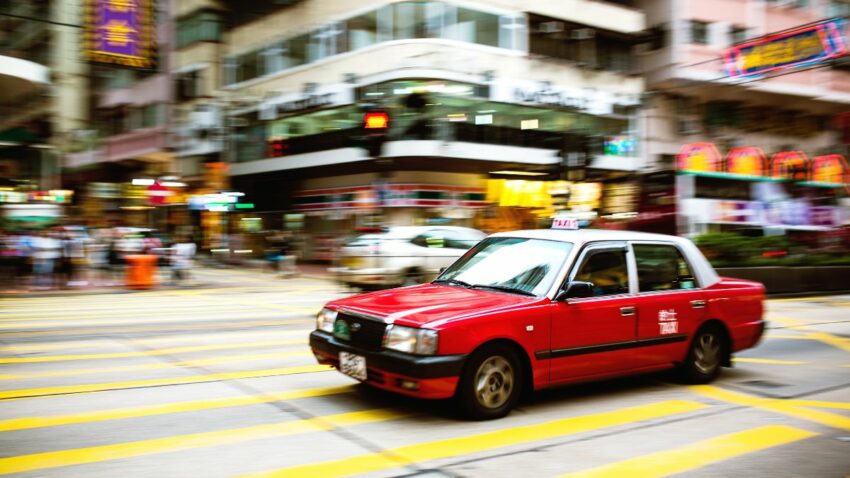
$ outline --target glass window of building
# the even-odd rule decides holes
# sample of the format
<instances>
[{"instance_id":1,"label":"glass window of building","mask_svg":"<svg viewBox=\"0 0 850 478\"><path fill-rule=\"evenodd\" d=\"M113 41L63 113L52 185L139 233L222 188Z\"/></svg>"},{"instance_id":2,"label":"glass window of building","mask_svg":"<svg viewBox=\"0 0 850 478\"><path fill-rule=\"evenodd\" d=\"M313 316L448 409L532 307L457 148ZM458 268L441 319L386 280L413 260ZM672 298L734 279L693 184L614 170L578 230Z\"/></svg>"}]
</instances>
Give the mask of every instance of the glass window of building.
<instances>
[{"instance_id":1,"label":"glass window of building","mask_svg":"<svg viewBox=\"0 0 850 478\"><path fill-rule=\"evenodd\" d=\"M457 23L451 26L452 34L451 38L462 41L497 47L499 46L499 17L492 14L473 10L465 8L457 8Z\"/></svg>"},{"instance_id":2,"label":"glass window of building","mask_svg":"<svg viewBox=\"0 0 850 478\"><path fill-rule=\"evenodd\" d=\"M310 34L303 34L290 39L288 42L288 63L287 67L293 67L305 64L312 60L310 56L310 45L311 41Z\"/></svg>"},{"instance_id":3,"label":"glass window of building","mask_svg":"<svg viewBox=\"0 0 850 478\"><path fill-rule=\"evenodd\" d=\"M377 43L377 11L373 11L347 20L346 25L348 36L348 43L350 50L355 50L369 46L373 44Z\"/></svg>"},{"instance_id":4,"label":"glass window of building","mask_svg":"<svg viewBox=\"0 0 850 478\"><path fill-rule=\"evenodd\" d=\"M499 47L521 51L528 51L528 23L526 17L522 16L505 15L499 17Z\"/></svg>"},{"instance_id":5,"label":"glass window of building","mask_svg":"<svg viewBox=\"0 0 850 478\"><path fill-rule=\"evenodd\" d=\"M693 20L690 23L691 43L707 45L709 43L708 38L708 23L703 21Z\"/></svg>"},{"instance_id":6,"label":"glass window of building","mask_svg":"<svg viewBox=\"0 0 850 478\"><path fill-rule=\"evenodd\" d=\"M733 44L742 42L747 39L748 35L748 30L746 27L738 26L733 26L730 33L731 41Z\"/></svg>"},{"instance_id":7,"label":"glass window of building","mask_svg":"<svg viewBox=\"0 0 850 478\"><path fill-rule=\"evenodd\" d=\"M201 11L179 20L177 26L177 36L176 47L181 48L202 41L220 41L222 32L222 19L220 13L212 11Z\"/></svg>"}]
</instances>

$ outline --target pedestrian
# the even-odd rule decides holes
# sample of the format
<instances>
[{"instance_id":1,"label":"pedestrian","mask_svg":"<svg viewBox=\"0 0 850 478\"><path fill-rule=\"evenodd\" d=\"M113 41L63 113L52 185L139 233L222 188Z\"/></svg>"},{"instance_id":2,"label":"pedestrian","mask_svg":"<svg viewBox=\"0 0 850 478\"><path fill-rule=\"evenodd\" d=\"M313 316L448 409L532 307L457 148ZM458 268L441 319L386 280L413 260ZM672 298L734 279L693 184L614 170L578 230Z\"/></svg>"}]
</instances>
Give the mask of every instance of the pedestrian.
<instances>
[{"instance_id":1,"label":"pedestrian","mask_svg":"<svg viewBox=\"0 0 850 478\"><path fill-rule=\"evenodd\" d=\"M42 231L32 240L32 249L33 267L35 275L34 285L38 288L52 288L54 284L54 269L57 259L61 257L60 247L60 243L46 231Z\"/></svg>"},{"instance_id":2,"label":"pedestrian","mask_svg":"<svg viewBox=\"0 0 850 478\"><path fill-rule=\"evenodd\" d=\"M182 237L177 243L172 246L172 274L174 282L178 284L184 280L189 278L193 260L196 253L196 245Z\"/></svg>"}]
</instances>

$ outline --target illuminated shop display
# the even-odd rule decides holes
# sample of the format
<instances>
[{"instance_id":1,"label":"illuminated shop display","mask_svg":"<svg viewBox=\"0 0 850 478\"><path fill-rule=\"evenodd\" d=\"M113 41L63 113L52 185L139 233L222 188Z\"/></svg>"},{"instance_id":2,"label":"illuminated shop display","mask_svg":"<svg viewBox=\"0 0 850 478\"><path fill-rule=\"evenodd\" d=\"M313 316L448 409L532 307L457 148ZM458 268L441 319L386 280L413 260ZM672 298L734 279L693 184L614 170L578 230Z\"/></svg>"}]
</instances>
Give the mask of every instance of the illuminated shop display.
<instances>
[{"instance_id":1,"label":"illuminated shop display","mask_svg":"<svg viewBox=\"0 0 850 478\"><path fill-rule=\"evenodd\" d=\"M842 155L836 154L818 156L811 161L803 151L785 151L774 153L770 161L762 149L754 146L736 147L728 151L724 161L720 162L716 159L721 156L713 143L696 143L683 146L677 158L677 170L683 173L706 173L710 175L772 178L776 180L782 179L805 182L810 181L827 185L850 184L850 166Z\"/></svg>"},{"instance_id":2,"label":"illuminated shop display","mask_svg":"<svg viewBox=\"0 0 850 478\"><path fill-rule=\"evenodd\" d=\"M790 179L800 181L806 181L809 177L809 160L803 151L786 151L774 154L771 163L771 177Z\"/></svg>"},{"instance_id":3,"label":"illuminated shop display","mask_svg":"<svg viewBox=\"0 0 850 478\"><path fill-rule=\"evenodd\" d=\"M746 77L759 76L774 71L805 67L847 54L847 48L842 33L844 27L843 20L833 19L790 31L745 42L725 50L723 55L726 72L731 77Z\"/></svg>"},{"instance_id":4,"label":"illuminated shop display","mask_svg":"<svg viewBox=\"0 0 850 478\"><path fill-rule=\"evenodd\" d=\"M360 186L306 190L296 193L294 199L294 207L298 212L350 209L367 209L379 207L483 207L487 204L485 200L485 191L480 188L471 187L418 184L374 184Z\"/></svg>"},{"instance_id":5,"label":"illuminated shop display","mask_svg":"<svg viewBox=\"0 0 850 478\"><path fill-rule=\"evenodd\" d=\"M721 155L713 143L694 143L683 146L677 157L677 169L681 171L702 172L720 172Z\"/></svg>"},{"instance_id":6,"label":"illuminated shop display","mask_svg":"<svg viewBox=\"0 0 850 478\"><path fill-rule=\"evenodd\" d=\"M764 152L759 147L737 147L731 149L726 156L726 166L725 171L729 173L742 175L755 176L761 176L765 174L767 170L767 158Z\"/></svg>"},{"instance_id":7,"label":"illuminated shop display","mask_svg":"<svg viewBox=\"0 0 850 478\"><path fill-rule=\"evenodd\" d=\"M840 155L835 154L814 157L811 168L812 170L811 180L819 183L846 184L850 183L850 167L844 157Z\"/></svg>"}]
</instances>

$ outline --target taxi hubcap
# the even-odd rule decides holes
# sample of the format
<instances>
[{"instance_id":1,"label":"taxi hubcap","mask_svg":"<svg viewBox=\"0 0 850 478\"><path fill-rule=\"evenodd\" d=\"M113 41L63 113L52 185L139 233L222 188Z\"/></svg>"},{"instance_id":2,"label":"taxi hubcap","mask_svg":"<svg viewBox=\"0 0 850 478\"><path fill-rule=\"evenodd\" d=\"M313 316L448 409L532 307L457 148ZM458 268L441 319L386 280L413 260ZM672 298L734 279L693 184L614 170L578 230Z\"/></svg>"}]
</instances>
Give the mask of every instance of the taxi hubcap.
<instances>
[{"instance_id":1,"label":"taxi hubcap","mask_svg":"<svg viewBox=\"0 0 850 478\"><path fill-rule=\"evenodd\" d=\"M476 396L480 404L489 408L497 408L505 404L510 396L513 386L514 377L513 370L509 362L501 356L494 356L483 362L479 368L476 375Z\"/></svg>"},{"instance_id":2,"label":"taxi hubcap","mask_svg":"<svg viewBox=\"0 0 850 478\"><path fill-rule=\"evenodd\" d=\"M712 372L719 364L720 352L720 342L714 334L708 333L700 336L696 345L695 351L695 367L702 373L707 374Z\"/></svg>"}]
</instances>

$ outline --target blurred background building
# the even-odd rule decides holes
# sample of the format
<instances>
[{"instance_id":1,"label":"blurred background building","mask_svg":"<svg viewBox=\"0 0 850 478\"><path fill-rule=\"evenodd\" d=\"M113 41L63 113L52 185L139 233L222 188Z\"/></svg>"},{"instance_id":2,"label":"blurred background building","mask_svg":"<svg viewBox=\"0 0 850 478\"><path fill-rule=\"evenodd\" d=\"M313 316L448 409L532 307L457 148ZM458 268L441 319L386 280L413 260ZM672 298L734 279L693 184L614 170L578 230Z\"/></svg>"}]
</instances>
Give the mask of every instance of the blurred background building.
<instances>
[{"instance_id":1,"label":"blurred background building","mask_svg":"<svg viewBox=\"0 0 850 478\"><path fill-rule=\"evenodd\" d=\"M290 228L307 239L306 259L324 259L346 234L388 225L455 224L492 231L546 226L556 213L599 226L685 234L730 231L759 235L781 233L832 233L847 224L850 75L846 59L848 2L835 0L588 0L521 2L517 0L421 1L225 0L77 0L68 2L0 1L0 61L7 62L0 70L0 172L4 209L43 202L59 203L51 213L82 224L144 226L193 237L207 249L218 247L231 234Z\"/></svg>"},{"instance_id":2,"label":"blurred background building","mask_svg":"<svg viewBox=\"0 0 850 478\"><path fill-rule=\"evenodd\" d=\"M61 188L60 159L67 151L68 142L76 132L91 124L87 105L89 92L85 65L79 57L80 36L78 26L81 12L78 6L59 1L33 0L3 0L0 4L0 46L0 201L3 217L11 221L32 224L58 217L63 212L60 205L71 202L71 193Z\"/></svg>"}]
</instances>

